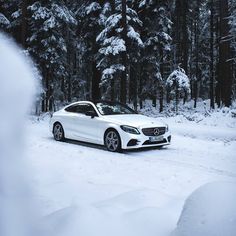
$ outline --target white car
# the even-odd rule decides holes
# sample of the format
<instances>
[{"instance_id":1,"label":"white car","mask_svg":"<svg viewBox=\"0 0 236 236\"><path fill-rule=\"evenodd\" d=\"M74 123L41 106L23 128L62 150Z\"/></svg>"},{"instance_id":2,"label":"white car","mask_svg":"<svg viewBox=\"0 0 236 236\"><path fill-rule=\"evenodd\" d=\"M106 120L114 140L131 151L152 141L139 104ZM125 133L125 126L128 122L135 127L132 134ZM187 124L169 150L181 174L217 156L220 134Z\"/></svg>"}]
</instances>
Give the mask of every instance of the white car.
<instances>
[{"instance_id":1,"label":"white car","mask_svg":"<svg viewBox=\"0 0 236 236\"><path fill-rule=\"evenodd\" d=\"M117 152L121 151L123 149L133 149L147 147L170 145L171 135L167 127L169 126L159 121L155 118L151 118L137 113L129 107L118 102L102 101L95 102L85 101L79 101L71 104L53 114L50 123L50 128L56 141L62 141L65 139L70 139L97 144L101 145L105 145L108 151Z\"/></svg>"}]
</instances>

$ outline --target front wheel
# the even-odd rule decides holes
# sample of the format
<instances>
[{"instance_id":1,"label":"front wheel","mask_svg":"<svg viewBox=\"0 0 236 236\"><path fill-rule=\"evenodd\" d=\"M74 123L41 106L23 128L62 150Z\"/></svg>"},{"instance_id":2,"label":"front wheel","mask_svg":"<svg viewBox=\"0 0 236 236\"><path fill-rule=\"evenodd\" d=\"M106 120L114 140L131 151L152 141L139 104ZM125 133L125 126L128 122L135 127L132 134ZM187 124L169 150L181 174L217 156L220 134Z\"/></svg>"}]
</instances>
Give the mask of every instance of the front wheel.
<instances>
[{"instance_id":1,"label":"front wheel","mask_svg":"<svg viewBox=\"0 0 236 236\"><path fill-rule=\"evenodd\" d=\"M54 126L53 131L53 135L55 140L58 141L63 141L64 139L64 131L62 125L60 123L56 123Z\"/></svg>"},{"instance_id":2,"label":"front wheel","mask_svg":"<svg viewBox=\"0 0 236 236\"><path fill-rule=\"evenodd\" d=\"M115 130L109 130L105 133L105 137L104 139L105 145L108 151L115 152L121 152L121 140L119 135L117 131Z\"/></svg>"}]
</instances>

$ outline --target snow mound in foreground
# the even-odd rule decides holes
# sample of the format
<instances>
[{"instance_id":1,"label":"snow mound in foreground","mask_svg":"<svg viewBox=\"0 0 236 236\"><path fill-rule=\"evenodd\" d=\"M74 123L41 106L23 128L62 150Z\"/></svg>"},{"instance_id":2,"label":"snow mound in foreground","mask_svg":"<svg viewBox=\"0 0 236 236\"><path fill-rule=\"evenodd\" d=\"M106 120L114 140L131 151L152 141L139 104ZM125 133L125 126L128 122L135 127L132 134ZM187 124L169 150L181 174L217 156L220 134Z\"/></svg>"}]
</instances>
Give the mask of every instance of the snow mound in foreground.
<instances>
[{"instance_id":1,"label":"snow mound in foreground","mask_svg":"<svg viewBox=\"0 0 236 236\"><path fill-rule=\"evenodd\" d=\"M186 201L175 232L174 231L173 236L229 236L235 236L236 232L236 206L235 202L236 190L236 184L234 183L214 182L203 186L196 190Z\"/></svg>"},{"instance_id":2,"label":"snow mound in foreground","mask_svg":"<svg viewBox=\"0 0 236 236\"><path fill-rule=\"evenodd\" d=\"M64 208L44 217L40 223L40 229L44 232L44 235L57 236L76 236L80 235L85 236L98 236L102 235L123 236L167 236L176 225L176 220L179 216L180 209L178 200L172 199L167 195L161 192L157 192L153 190L141 189L140 190L130 191L124 193L100 202L94 203L91 205L71 205L70 207Z\"/></svg>"},{"instance_id":3,"label":"snow mound in foreground","mask_svg":"<svg viewBox=\"0 0 236 236\"><path fill-rule=\"evenodd\" d=\"M9 39L0 33L0 85L0 108L1 112L0 121L0 184L1 188L0 195L0 235L9 236L27 236L30 229L32 208L31 210L30 192L27 181L27 176L28 170L23 159L23 138L25 131L24 123L25 117L33 99L35 87L34 78L34 74L31 68L30 59L24 56L23 52Z\"/></svg>"}]
</instances>

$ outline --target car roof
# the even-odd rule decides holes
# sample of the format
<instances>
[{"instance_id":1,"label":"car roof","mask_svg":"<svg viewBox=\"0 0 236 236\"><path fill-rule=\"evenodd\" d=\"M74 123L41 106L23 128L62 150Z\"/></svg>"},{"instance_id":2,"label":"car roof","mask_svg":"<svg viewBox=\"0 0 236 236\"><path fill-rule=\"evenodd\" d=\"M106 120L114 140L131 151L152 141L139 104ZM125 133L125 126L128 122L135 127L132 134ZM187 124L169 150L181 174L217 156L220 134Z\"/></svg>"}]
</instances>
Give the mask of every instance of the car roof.
<instances>
[{"instance_id":1,"label":"car roof","mask_svg":"<svg viewBox=\"0 0 236 236\"><path fill-rule=\"evenodd\" d=\"M94 103L90 101L79 101L71 103L64 107L66 108L77 104L86 103L94 105Z\"/></svg>"},{"instance_id":2,"label":"car roof","mask_svg":"<svg viewBox=\"0 0 236 236\"><path fill-rule=\"evenodd\" d=\"M86 100L74 102L70 104L69 104L62 109L65 109L69 107L74 105L79 104L85 103L93 105L95 107L96 107L95 104L98 103L102 102L106 103L110 103L123 104L118 101L104 100L100 99L102 100ZM124 103L123 105L125 105Z\"/></svg>"}]
</instances>

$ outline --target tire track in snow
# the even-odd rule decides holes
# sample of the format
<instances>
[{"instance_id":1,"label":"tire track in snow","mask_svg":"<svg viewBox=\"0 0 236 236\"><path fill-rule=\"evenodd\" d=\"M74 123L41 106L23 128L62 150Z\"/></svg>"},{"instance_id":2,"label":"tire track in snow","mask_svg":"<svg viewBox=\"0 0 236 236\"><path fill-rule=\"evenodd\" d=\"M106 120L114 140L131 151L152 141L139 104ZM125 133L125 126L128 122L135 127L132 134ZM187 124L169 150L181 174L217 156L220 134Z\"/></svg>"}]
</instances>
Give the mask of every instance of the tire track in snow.
<instances>
[{"instance_id":1,"label":"tire track in snow","mask_svg":"<svg viewBox=\"0 0 236 236\"><path fill-rule=\"evenodd\" d=\"M236 173L231 172L226 170L223 170L211 167L207 167L203 165L196 165L189 163L181 161L171 160L164 158L157 157L157 159L155 159L155 163L157 161L170 164L173 166L177 166L187 168L196 170L200 170L208 173L215 174L227 177L236 178ZM146 155L143 155L141 154L139 152L137 156L144 158L143 161L149 162L153 162L149 160L148 160Z\"/></svg>"}]
</instances>

